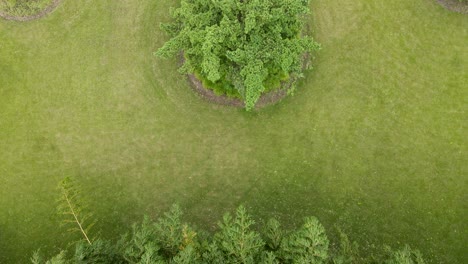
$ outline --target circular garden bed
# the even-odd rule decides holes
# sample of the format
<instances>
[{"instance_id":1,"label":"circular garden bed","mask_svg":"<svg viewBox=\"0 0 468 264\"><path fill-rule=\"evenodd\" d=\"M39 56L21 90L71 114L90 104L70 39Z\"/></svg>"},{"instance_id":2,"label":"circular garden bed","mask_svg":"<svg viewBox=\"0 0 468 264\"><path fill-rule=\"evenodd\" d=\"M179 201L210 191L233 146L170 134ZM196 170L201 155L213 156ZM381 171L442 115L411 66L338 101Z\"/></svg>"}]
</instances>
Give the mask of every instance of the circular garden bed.
<instances>
[{"instance_id":1,"label":"circular garden bed","mask_svg":"<svg viewBox=\"0 0 468 264\"><path fill-rule=\"evenodd\" d=\"M21 21L28 21L38 19L52 12L59 4L61 0L0 0L0 17L8 20Z\"/></svg>"},{"instance_id":2,"label":"circular garden bed","mask_svg":"<svg viewBox=\"0 0 468 264\"><path fill-rule=\"evenodd\" d=\"M188 77L195 91L210 101L221 104L242 107L249 111L255 107L267 105L278 101L294 89L297 79L303 76L303 55L320 50L320 46L311 36L301 34L305 29L306 21L305 17L310 11L308 4L310 0L298 1L279 1L274 0L254 1L224 1L182 0L181 7L173 12L174 22L162 24L162 29L173 37L154 53L158 56L165 58L176 56L180 51L184 51L184 60L179 72L193 74Z\"/></svg>"},{"instance_id":3,"label":"circular garden bed","mask_svg":"<svg viewBox=\"0 0 468 264\"><path fill-rule=\"evenodd\" d=\"M208 101L214 103L221 105L233 106L235 107L244 108L245 104L243 100L239 98L235 97L229 97L225 95L218 95L212 90L208 88L204 87L203 83L196 76L192 74L188 74L187 76L193 90L203 98ZM273 104L281 100L287 95L287 91L293 81L289 81L284 83L283 83L281 88L274 90L262 95L256 104L255 108L260 108L267 105Z\"/></svg>"},{"instance_id":4,"label":"circular garden bed","mask_svg":"<svg viewBox=\"0 0 468 264\"><path fill-rule=\"evenodd\" d=\"M187 74L187 78L189 82L192 89L201 97L209 102L221 105L231 106L240 108L244 108L245 104L243 99L222 94L218 94L208 87L205 87L202 81L193 74ZM282 82L280 86L262 95L255 106L256 109L261 108L265 106L274 104L280 101L288 95L288 91L297 79L298 78L290 78L289 80ZM309 58L308 54L305 54L302 59L303 59L303 71L309 66ZM184 57L182 53L180 56L180 63L183 64L184 62Z\"/></svg>"}]
</instances>

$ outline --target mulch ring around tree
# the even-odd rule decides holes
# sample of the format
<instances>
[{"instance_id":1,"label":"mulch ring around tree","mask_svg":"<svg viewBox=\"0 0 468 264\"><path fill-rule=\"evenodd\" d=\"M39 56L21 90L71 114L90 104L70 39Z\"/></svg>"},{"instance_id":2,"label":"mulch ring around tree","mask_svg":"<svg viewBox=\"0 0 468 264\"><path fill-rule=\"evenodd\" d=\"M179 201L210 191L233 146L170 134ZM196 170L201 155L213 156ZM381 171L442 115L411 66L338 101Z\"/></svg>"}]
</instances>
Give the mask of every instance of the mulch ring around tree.
<instances>
[{"instance_id":1,"label":"mulch ring around tree","mask_svg":"<svg viewBox=\"0 0 468 264\"><path fill-rule=\"evenodd\" d=\"M21 22L35 20L43 17L55 10L58 5L60 4L61 0L52 0L52 2L44 9L37 13L33 15L23 16L16 16L8 14L4 12L0 11L0 17L6 19L6 20L21 21Z\"/></svg>"},{"instance_id":2,"label":"mulch ring around tree","mask_svg":"<svg viewBox=\"0 0 468 264\"><path fill-rule=\"evenodd\" d=\"M245 107L243 100L238 98L229 97L225 95L217 95L214 91L203 86L202 82L196 76L192 74L187 74L187 78L190 84L190 87L200 96L207 101L213 103L221 105L231 106L241 108ZM279 88L262 95L261 95L254 108L258 109L270 105L274 104L280 101L286 97L288 89L292 86L291 85L297 80L292 77L289 81L283 82ZM308 63L309 55L305 54L303 57L303 71L308 67ZM182 53L180 56L180 63L183 64L185 59Z\"/></svg>"},{"instance_id":3,"label":"mulch ring around tree","mask_svg":"<svg viewBox=\"0 0 468 264\"><path fill-rule=\"evenodd\" d=\"M436 0L438 3L447 9L451 11L456 12L463 14L468 14L468 3L466 2L460 2L457 0Z\"/></svg>"}]
</instances>

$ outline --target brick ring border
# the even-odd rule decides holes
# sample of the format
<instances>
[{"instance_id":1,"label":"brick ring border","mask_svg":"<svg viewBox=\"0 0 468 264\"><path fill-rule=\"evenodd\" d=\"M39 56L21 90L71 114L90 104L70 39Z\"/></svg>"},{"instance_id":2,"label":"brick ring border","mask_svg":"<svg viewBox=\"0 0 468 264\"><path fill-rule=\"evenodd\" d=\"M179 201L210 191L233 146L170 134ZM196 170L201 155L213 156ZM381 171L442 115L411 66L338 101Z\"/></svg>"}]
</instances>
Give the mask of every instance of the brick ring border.
<instances>
[{"instance_id":1,"label":"brick ring border","mask_svg":"<svg viewBox=\"0 0 468 264\"><path fill-rule=\"evenodd\" d=\"M43 17L54 11L59 4L60 4L62 0L54 0L50 3L51 4L38 13L33 15L25 16L13 16L4 12L0 12L0 17L5 19L8 20L24 22L27 21L35 20Z\"/></svg>"}]
</instances>

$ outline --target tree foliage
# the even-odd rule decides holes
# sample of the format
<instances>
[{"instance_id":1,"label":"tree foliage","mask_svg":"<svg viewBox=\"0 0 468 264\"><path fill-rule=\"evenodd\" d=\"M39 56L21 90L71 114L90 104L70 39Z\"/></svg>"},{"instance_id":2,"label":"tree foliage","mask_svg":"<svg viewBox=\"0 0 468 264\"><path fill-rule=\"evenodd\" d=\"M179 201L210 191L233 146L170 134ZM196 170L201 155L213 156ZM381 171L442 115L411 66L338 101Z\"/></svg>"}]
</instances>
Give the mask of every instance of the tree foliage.
<instances>
[{"instance_id":1,"label":"tree foliage","mask_svg":"<svg viewBox=\"0 0 468 264\"><path fill-rule=\"evenodd\" d=\"M283 79L300 77L302 69L302 56L305 52L309 52L319 49L319 45L310 37L301 35L304 24L303 16L309 13L309 0L181 0L181 6L172 12L174 22L161 25L163 29L173 37L157 51L156 55L163 57L171 57L177 55L180 51L184 51L185 61L180 70L184 73L194 73L199 77L210 87L227 94L236 94L243 98L247 110L252 109L262 93L278 86Z\"/></svg>"},{"instance_id":2,"label":"tree foliage","mask_svg":"<svg viewBox=\"0 0 468 264\"><path fill-rule=\"evenodd\" d=\"M140 224L134 224L129 234L123 235L119 241L115 242L97 239L88 244L84 239L77 244L73 255L68 257L64 250L49 260L43 259L37 251L30 260L35 264L96 263L149 263L193 264L204 263L232 264L275 263L279 264L306 263L316 264L325 263L344 264L361 263L416 264L424 264L424 260L419 252L407 246L401 250L395 251L389 250L387 256L382 255L383 259L367 258L363 257L356 244L350 242L346 235L341 236L341 248L334 249L327 236L325 229L315 217L304 218L304 224L296 230L290 231L282 229L280 223L273 219L268 222L261 233L252 227L255 223L244 207L239 207L233 217L228 212L218 224L219 230L212 235L202 231L195 232L193 228L182 221L182 212L178 206L173 206L171 210L156 221L152 221L146 216Z\"/></svg>"},{"instance_id":3,"label":"tree foliage","mask_svg":"<svg viewBox=\"0 0 468 264\"><path fill-rule=\"evenodd\" d=\"M295 230L291 231L284 230L276 219L270 219L260 233L255 227L255 223L243 205L239 207L234 216L228 213L224 215L222 221L218 222L218 231L213 234L195 229L182 220L182 210L176 205L158 219L154 221L145 216L142 222L133 224L130 233L125 234L117 241L90 238L89 224L93 223L91 214L84 214L85 207L75 180L67 177L60 184L60 205L57 210L65 216L65 223L73 225L71 232L79 231L81 238L76 245L74 254L70 255L64 249L57 255L47 260L42 257L38 250L31 257L32 264L103 263L115 264L142 263L200 264L204 263L225 264L282 263L286 264L299 263L323 264L327 263L342 264L368 263L407 264L425 264L420 252L407 246L400 250L396 251L386 248L387 256L379 259L360 252L357 243L350 241L346 234L339 230L340 236L339 247L334 246L329 240L324 227L315 217L306 217L302 226Z\"/></svg>"},{"instance_id":4,"label":"tree foliage","mask_svg":"<svg viewBox=\"0 0 468 264\"><path fill-rule=\"evenodd\" d=\"M225 214L222 222L219 223L220 231L215 234L213 241L210 243L208 252L204 256L207 262L212 263L257 263L265 244L258 232L252 230L251 227L255 223L247 213L244 207L240 206L238 209L234 218L229 214Z\"/></svg>"},{"instance_id":5,"label":"tree foliage","mask_svg":"<svg viewBox=\"0 0 468 264\"><path fill-rule=\"evenodd\" d=\"M423 258L421 253L417 250L413 250L410 246L406 245L403 249L394 252L390 249L388 249L390 256L390 258L384 263L389 264L424 264L425 262Z\"/></svg>"},{"instance_id":6,"label":"tree foliage","mask_svg":"<svg viewBox=\"0 0 468 264\"><path fill-rule=\"evenodd\" d=\"M304 225L299 229L283 239L281 243L279 254L284 260L285 263L318 263L316 264L326 263L329 256L328 253L329 241L324 228L315 217L310 217L305 219Z\"/></svg>"}]
</instances>

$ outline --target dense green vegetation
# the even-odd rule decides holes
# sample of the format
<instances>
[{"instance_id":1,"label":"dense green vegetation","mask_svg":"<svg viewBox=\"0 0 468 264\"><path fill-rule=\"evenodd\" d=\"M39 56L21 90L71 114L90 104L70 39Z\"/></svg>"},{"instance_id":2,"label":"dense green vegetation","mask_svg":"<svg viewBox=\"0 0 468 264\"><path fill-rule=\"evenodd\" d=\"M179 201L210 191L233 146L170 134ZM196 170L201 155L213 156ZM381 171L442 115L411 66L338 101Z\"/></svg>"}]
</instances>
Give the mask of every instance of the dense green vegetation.
<instances>
[{"instance_id":1,"label":"dense green vegetation","mask_svg":"<svg viewBox=\"0 0 468 264\"><path fill-rule=\"evenodd\" d=\"M323 46L314 63L314 70L306 73L295 94L276 105L252 112L206 103L189 91L190 87L177 71L178 59L164 60L151 55L170 38L159 29L159 23L171 21L170 8L180 1L120 0L63 1L53 13L41 19L24 23L0 20L0 263L28 263L31 253L39 247L45 256L58 253L57 245L68 245L70 234L56 225L62 217L56 214L57 182L66 175L74 176L82 183L97 222L94 228L102 231L102 238L114 241L145 213L155 220L174 203L179 203L189 222L213 233L223 213L244 205L261 226L272 216L292 231L302 224L303 217L313 215L320 219L331 241L337 241L336 225L360 244L364 252L374 252L374 245L387 244L398 250L406 243L420 250L428 263L466 263L468 258L466 194L468 168L466 130L466 105L468 16L448 11L434 1L427 0L313 0L310 7L314 14L307 18L314 39Z\"/></svg>"},{"instance_id":2,"label":"dense green vegetation","mask_svg":"<svg viewBox=\"0 0 468 264\"><path fill-rule=\"evenodd\" d=\"M379 256L373 256L360 251L356 243L351 243L346 235L342 234L340 243L331 246L324 228L316 218L311 217L305 218L302 226L295 230L289 232L283 229L277 220L271 219L264 227L262 232L255 231L252 227L255 223L243 206L238 208L235 215L225 214L222 221L218 222L219 230L213 235L201 230L197 230L182 220L182 214L178 206L174 206L170 211L155 222L146 217L141 223L133 225L130 233L123 235L119 241L112 241L97 239L88 243L86 239L79 242L75 245L75 252L67 256L67 252L63 251L48 260L37 251L32 256L31 261L35 264L95 263L110 264L139 263L160 263L187 264L206 263L231 264L238 263L249 264L260 263L264 264L297 263L326 264L324 263L343 264L385 263L390 264L424 264L425 262L420 252L407 246L394 251L388 248Z\"/></svg>"},{"instance_id":3,"label":"dense green vegetation","mask_svg":"<svg viewBox=\"0 0 468 264\"><path fill-rule=\"evenodd\" d=\"M180 72L196 74L210 87L223 94L232 95L240 95L243 99L247 110L251 110L263 92L276 88L280 88L280 82L290 78L295 80L302 75L303 56L304 52L312 52L320 47L309 37L300 35L303 30L304 20L299 17L309 12L309 0L215 1L197 0L193 1L181 0L181 6L172 13L176 22L163 24L163 29L173 37L155 54L165 57L173 57L183 51L185 59Z\"/></svg>"},{"instance_id":4,"label":"dense green vegetation","mask_svg":"<svg viewBox=\"0 0 468 264\"><path fill-rule=\"evenodd\" d=\"M53 0L0 0L0 11L7 14L20 17L33 15L38 13L43 10L51 4Z\"/></svg>"},{"instance_id":5,"label":"dense green vegetation","mask_svg":"<svg viewBox=\"0 0 468 264\"><path fill-rule=\"evenodd\" d=\"M155 222L146 217L141 224L133 224L131 233L123 235L119 241L109 241L92 238L90 230L94 222L87 221L91 218L84 204L80 189L72 178L67 177L60 183L61 197L58 211L65 216L64 221L67 225L71 224L76 228L70 229L80 234L80 242L76 244L74 255L67 257L66 251L61 251L58 255L46 261L37 250L31 259L34 264L51 263L55 264L70 263L107 263L111 264L126 263L210 263L228 264L241 263L245 264L262 263L285 263L318 264L332 263L336 264L371 263L384 263L384 258L388 264L425 264L421 253L406 246L401 250L393 252L388 248L384 254L374 255L368 252L360 252L357 244L351 242L342 232L339 243L331 243L322 224L314 217L306 217L301 227L293 231L285 231L276 219L270 219L260 233L254 229L255 222L242 205L238 208L234 217L228 213L224 215L223 220L218 223L218 230L214 235L197 229L183 222L181 209L175 205Z\"/></svg>"}]
</instances>

